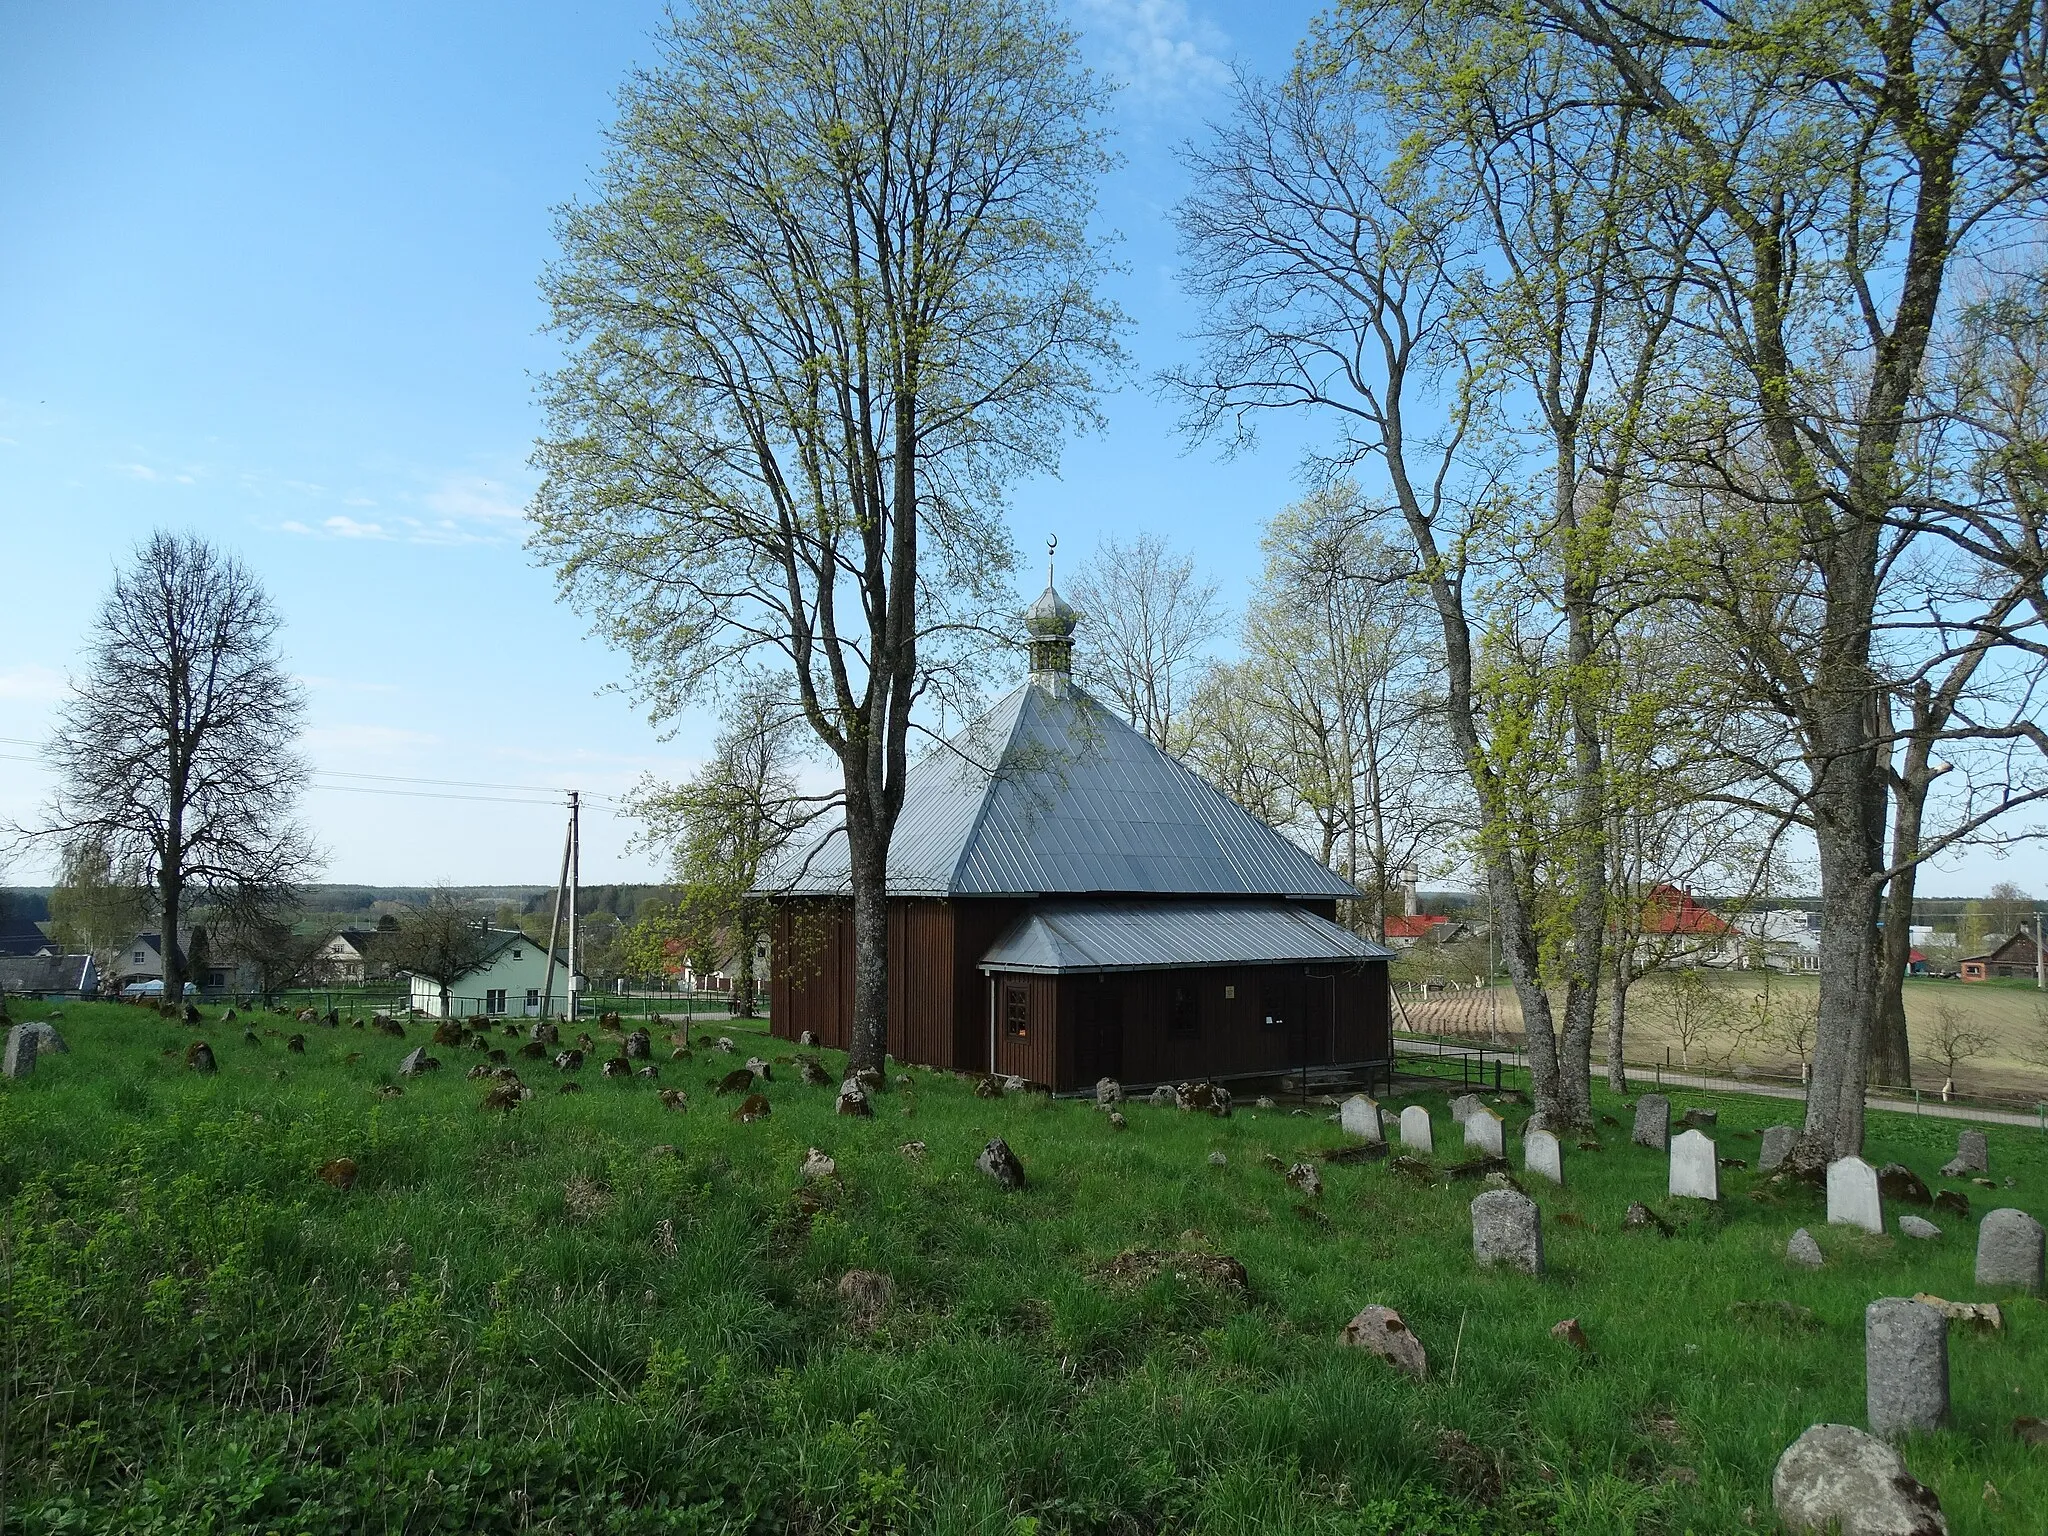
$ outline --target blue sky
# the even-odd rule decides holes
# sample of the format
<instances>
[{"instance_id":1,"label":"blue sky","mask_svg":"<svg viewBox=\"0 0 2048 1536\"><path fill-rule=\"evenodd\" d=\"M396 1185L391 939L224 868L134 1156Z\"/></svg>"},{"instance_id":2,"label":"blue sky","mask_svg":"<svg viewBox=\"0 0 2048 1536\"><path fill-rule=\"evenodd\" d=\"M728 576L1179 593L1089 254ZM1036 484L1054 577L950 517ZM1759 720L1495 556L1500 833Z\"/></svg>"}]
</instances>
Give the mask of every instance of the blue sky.
<instances>
[{"instance_id":1,"label":"blue sky","mask_svg":"<svg viewBox=\"0 0 2048 1536\"><path fill-rule=\"evenodd\" d=\"M545 803L427 797L434 787L338 774L621 791L646 771L677 777L702 755L710 722L688 719L668 741L610 687L623 673L521 548L538 375L553 360L535 280L551 254L550 210L587 186L618 84L649 49L662 7L640 0L563 4L137 4L0 0L0 560L0 820L30 817L48 785L20 741L41 738L112 565L152 527L195 527L250 562L287 614L286 653L311 693L309 753L324 774L306 809L337 881L549 882L559 855L560 816ZM1175 289L1169 210L1183 180L1170 150L1217 110L1230 67L1281 68L1316 6L1171 0L1069 0L1090 64L1125 83L1114 110L1125 165L1104 188L1103 221L1125 237L1115 295L1132 315L1139 381L1178 355L1188 315ZM1029 585L1047 532L1078 557L1104 532L1157 528L1193 551L1235 601L1255 570L1260 524L1297 493L1295 441L1283 437L1227 464L1178 442L1171 412L1139 382L1108 401L1108 432L1072 444L1061 477L1018 487L1012 513ZM599 803L585 824L585 880L647 878L652 865L626 846L632 829ZM1922 887L1971 889L2040 869L2033 854L1937 877ZM39 880L47 871L24 862L0 878Z\"/></svg>"}]
</instances>

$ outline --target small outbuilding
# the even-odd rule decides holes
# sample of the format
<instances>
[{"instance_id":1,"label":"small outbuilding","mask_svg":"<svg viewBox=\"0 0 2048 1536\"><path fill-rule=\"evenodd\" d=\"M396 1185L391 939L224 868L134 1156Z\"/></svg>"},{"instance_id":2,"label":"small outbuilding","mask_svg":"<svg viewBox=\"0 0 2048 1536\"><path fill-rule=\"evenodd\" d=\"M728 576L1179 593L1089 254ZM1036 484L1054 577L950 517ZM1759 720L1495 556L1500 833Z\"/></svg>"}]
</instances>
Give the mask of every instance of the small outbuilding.
<instances>
[{"instance_id":1,"label":"small outbuilding","mask_svg":"<svg viewBox=\"0 0 2048 1536\"><path fill-rule=\"evenodd\" d=\"M450 1016L540 1016L547 984L548 947L518 930L487 929L481 957L473 967L448 981L446 1011ZM420 974L409 974L409 1006L428 1017L443 1017L443 984ZM555 961L552 1010L567 1012L570 994L566 961L558 955ZM578 994L585 990L585 980L579 976L574 986Z\"/></svg>"},{"instance_id":2,"label":"small outbuilding","mask_svg":"<svg viewBox=\"0 0 2048 1536\"><path fill-rule=\"evenodd\" d=\"M1392 953L1337 923L1337 904L1361 893L1178 762L1071 681L1072 632L1079 617L1050 587L1026 615L1031 656L1028 680L911 770L888 861L891 1054L935 1067L1015 1075L1066 1091L1108 1076L1136 1084L1196 1077L1266 1076L1303 1068L1381 1065L1391 1060L1387 968ZM853 937L846 838L836 827L787 856L760 894L773 899L771 1028L791 1041L808 1031L836 1049L850 1044L853 1006Z\"/></svg>"},{"instance_id":3,"label":"small outbuilding","mask_svg":"<svg viewBox=\"0 0 2048 1536\"><path fill-rule=\"evenodd\" d=\"M1960 960L1958 970L1960 979L1967 982L1998 978L2033 978L2038 977L2041 959L2035 937L2023 924L2015 933L1990 951Z\"/></svg>"}]
</instances>

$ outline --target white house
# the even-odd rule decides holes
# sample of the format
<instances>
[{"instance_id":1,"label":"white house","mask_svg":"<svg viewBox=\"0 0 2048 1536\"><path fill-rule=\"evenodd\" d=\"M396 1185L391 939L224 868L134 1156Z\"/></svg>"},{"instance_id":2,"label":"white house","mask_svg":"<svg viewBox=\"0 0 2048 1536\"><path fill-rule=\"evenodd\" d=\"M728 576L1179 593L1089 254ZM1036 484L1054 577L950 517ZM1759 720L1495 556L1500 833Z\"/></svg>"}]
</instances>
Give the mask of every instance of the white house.
<instances>
[{"instance_id":1,"label":"white house","mask_svg":"<svg viewBox=\"0 0 2048 1536\"><path fill-rule=\"evenodd\" d=\"M448 988L451 1014L458 1017L480 1014L491 1016L539 1016L548 965L547 947L517 930L489 929L484 960L468 972L451 979ZM431 1017L441 1017L442 983L414 973L409 978L411 1007ZM565 961L557 956L553 989L553 1007L566 1013L570 986ZM579 976L574 983L579 994L585 988L585 979Z\"/></svg>"}]
</instances>

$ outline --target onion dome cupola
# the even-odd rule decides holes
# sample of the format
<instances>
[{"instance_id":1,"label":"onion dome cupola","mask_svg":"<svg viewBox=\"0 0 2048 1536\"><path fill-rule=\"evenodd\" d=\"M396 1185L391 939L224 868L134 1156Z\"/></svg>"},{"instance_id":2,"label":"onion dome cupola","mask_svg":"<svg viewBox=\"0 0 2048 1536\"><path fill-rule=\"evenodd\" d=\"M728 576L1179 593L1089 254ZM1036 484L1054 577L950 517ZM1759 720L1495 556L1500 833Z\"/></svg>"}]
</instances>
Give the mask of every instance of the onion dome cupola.
<instances>
[{"instance_id":1,"label":"onion dome cupola","mask_svg":"<svg viewBox=\"0 0 2048 1536\"><path fill-rule=\"evenodd\" d=\"M1048 585L1044 592L1024 613L1029 653L1030 680L1058 694L1071 682L1073 633L1082 615L1058 595L1053 583L1052 555L1056 547L1056 539L1048 539Z\"/></svg>"}]
</instances>

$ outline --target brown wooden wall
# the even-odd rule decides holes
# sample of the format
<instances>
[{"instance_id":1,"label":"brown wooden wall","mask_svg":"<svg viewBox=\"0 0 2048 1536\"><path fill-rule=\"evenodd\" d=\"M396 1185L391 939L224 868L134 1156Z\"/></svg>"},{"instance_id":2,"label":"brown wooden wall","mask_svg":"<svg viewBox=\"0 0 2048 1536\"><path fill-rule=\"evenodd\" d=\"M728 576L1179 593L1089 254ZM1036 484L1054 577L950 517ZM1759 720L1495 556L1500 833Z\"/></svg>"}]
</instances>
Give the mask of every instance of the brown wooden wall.
<instances>
[{"instance_id":1,"label":"brown wooden wall","mask_svg":"<svg viewBox=\"0 0 2048 1536\"><path fill-rule=\"evenodd\" d=\"M1010 1072L1064 1090L1086 1087L1105 1074L1133 1083L1281 1072L1298 1066L1386 1059L1391 1053L1385 961L1338 966L1256 966L1091 975L988 977L978 969L979 958L1027 904L1017 900L955 901L898 899L890 903L890 1055L940 1068ZM853 1004L853 953L850 903L820 899L780 903L771 924L771 1027L776 1037L793 1040L808 1029L830 1048L849 1047ZM1002 987L1012 981L1026 989L1029 1022L1023 1039L1008 1034ZM1185 1036L1172 1029L1174 988L1193 991L1196 1029ZM989 1062L991 1001L996 1013L996 1058ZM1269 1013L1282 1021L1267 1029Z\"/></svg>"},{"instance_id":2,"label":"brown wooden wall","mask_svg":"<svg viewBox=\"0 0 2048 1536\"><path fill-rule=\"evenodd\" d=\"M1048 977L998 977L998 1041L996 1070L1050 1083L1062 1091L1086 1087L1105 1074L1132 1083L1275 1073L1301 1066L1381 1060L1391 1055L1386 963L1376 960L1341 966L1253 966ZM1029 983L1030 1027L1023 1041L1009 1034L1003 1016L1000 989L1008 982ZM1175 989L1193 992L1193 1032L1176 1032L1173 1018ZM1269 1014L1280 1022L1267 1028Z\"/></svg>"}]
</instances>

